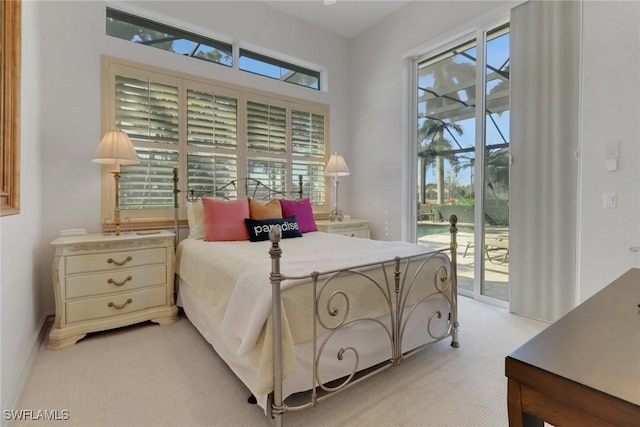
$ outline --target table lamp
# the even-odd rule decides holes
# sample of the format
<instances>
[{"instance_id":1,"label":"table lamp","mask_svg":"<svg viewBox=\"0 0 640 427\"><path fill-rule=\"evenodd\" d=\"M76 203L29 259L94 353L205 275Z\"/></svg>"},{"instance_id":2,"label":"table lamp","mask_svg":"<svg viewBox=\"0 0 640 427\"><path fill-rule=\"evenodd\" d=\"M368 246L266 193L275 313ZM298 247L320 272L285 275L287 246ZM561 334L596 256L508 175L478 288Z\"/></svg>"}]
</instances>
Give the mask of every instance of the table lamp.
<instances>
[{"instance_id":1,"label":"table lamp","mask_svg":"<svg viewBox=\"0 0 640 427\"><path fill-rule=\"evenodd\" d=\"M113 169L109 172L113 174L115 182L115 201L114 218L115 234L119 236L121 229L121 225L119 201L119 191L120 169L120 165L131 165L141 163L138 157L135 149L128 136L125 132L117 131L107 131L102 138L100 144L94 157L92 162L114 165Z\"/></svg>"},{"instance_id":2,"label":"table lamp","mask_svg":"<svg viewBox=\"0 0 640 427\"><path fill-rule=\"evenodd\" d=\"M335 201L334 208L330 214L330 220L333 221L337 220L342 222L343 218L342 212L339 208L338 203L338 199L339 177L351 175L350 174L348 167L343 156L337 153L331 155L327 163L325 170L325 175L331 177L334 184L334 189Z\"/></svg>"}]
</instances>

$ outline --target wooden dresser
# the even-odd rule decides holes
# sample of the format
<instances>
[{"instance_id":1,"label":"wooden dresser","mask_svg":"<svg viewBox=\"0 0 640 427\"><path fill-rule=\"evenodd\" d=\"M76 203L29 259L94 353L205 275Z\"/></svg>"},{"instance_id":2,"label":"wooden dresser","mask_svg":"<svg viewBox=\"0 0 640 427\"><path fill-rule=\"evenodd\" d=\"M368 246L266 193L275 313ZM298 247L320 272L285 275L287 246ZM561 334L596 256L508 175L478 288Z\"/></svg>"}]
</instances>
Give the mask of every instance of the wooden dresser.
<instances>
[{"instance_id":1,"label":"wooden dresser","mask_svg":"<svg viewBox=\"0 0 640 427\"><path fill-rule=\"evenodd\" d=\"M370 233L368 223L366 220L354 219L345 219L342 221L319 220L315 221L319 231L335 234L345 235L346 236L370 239Z\"/></svg>"},{"instance_id":2,"label":"wooden dresser","mask_svg":"<svg viewBox=\"0 0 640 427\"><path fill-rule=\"evenodd\" d=\"M505 372L508 379L508 403L509 425L514 427L527 426L543 426L546 422L556 426L639 426L640 420L640 269L631 269L602 290L587 300L506 357Z\"/></svg>"},{"instance_id":3,"label":"wooden dresser","mask_svg":"<svg viewBox=\"0 0 640 427\"><path fill-rule=\"evenodd\" d=\"M177 320L177 308L174 302L174 234L164 231L152 234L123 234L119 236L98 234L57 238L52 243L55 249L53 265L53 282L56 312L54 323L49 335L48 349L62 349L72 346L87 333L119 327L148 320L161 324Z\"/></svg>"}]
</instances>

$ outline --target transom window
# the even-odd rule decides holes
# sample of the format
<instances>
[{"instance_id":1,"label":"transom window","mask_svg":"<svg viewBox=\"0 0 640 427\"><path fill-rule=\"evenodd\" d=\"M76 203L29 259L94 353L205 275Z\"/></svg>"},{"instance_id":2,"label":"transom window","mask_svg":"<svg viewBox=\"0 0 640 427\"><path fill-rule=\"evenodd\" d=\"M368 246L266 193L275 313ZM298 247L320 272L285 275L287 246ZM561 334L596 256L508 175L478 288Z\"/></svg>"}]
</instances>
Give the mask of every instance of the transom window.
<instances>
[{"instance_id":1,"label":"transom window","mask_svg":"<svg viewBox=\"0 0 640 427\"><path fill-rule=\"evenodd\" d=\"M328 106L262 92L256 93L250 89L105 57L103 61L104 88L109 90L103 94L105 113L104 130L115 129L125 131L129 136L141 161L139 165L123 166L119 192L120 208L134 225L149 226L151 222L173 219L173 169L178 167L182 191L192 187L196 191L221 186L237 178L254 178L279 191L294 193L299 174L303 176L304 196L310 198L315 211L327 211L324 169L328 151ZM112 179L106 167L103 178L103 213L106 218L113 209ZM238 188L229 198L245 197L244 188Z\"/></svg>"},{"instance_id":2,"label":"transom window","mask_svg":"<svg viewBox=\"0 0 640 427\"><path fill-rule=\"evenodd\" d=\"M232 45L150 20L107 7L106 18L106 34L110 36L176 53L227 66L232 66Z\"/></svg>"},{"instance_id":3,"label":"transom window","mask_svg":"<svg viewBox=\"0 0 640 427\"><path fill-rule=\"evenodd\" d=\"M136 43L145 45L219 64L226 66L233 67L233 45L206 37L184 30L111 8L106 8L106 34L115 37ZM245 49L239 49L239 70L290 83L318 90L320 89L320 72L269 56Z\"/></svg>"},{"instance_id":4,"label":"transom window","mask_svg":"<svg viewBox=\"0 0 640 427\"><path fill-rule=\"evenodd\" d=\"M283 81L319 90L320 88L320 72L283 61L244 49L240 49L239 66L241 70Z\"/></svg>"}]
</instances>

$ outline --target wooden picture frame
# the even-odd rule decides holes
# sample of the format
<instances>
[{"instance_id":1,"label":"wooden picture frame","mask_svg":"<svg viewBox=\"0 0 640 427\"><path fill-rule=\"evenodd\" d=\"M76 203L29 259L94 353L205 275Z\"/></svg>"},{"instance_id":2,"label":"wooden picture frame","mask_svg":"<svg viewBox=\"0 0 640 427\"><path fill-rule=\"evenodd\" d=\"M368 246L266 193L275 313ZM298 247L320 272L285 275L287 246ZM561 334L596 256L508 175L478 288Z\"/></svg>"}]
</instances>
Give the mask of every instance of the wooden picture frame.
<instances>
[{"instance_id":1,"label":"wooden picture frame","mask_svg":"<svg viewBox=\"0 0 640 427\"><path fill-rule=\"evenodd\" d=\"M0 30L1 34L0 45L0 157L2 164L2 171L0 175L0 216L20 213L19 185L20 181L20 81L21 59L21 0L2 0L0 11Z\"/></svg>"}]
</instances>

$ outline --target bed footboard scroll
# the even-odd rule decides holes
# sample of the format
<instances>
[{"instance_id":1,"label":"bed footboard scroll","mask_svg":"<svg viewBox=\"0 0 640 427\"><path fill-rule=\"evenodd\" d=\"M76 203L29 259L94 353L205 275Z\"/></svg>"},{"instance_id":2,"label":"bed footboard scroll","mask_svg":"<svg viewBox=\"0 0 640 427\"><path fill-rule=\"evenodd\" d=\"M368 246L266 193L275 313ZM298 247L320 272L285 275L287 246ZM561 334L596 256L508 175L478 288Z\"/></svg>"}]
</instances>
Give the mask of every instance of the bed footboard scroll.
<instances>
[{"instance_id":1,"label":"bed footboard scroll","mask_svg":"<svg viewBox=\"0 0 640 427\"><path fill-rule=\"evenodd\" d=\"M312 335L318 338L317 327L323 329L323 338L312 340L313 350L313 372L310 400L307 404L289 406L284 401L283 373L284 369L283 354L283 315L282 284L301 277L287 276L281 273L281 230L277 227L271 228L269 235L271 246L269 252L271 260L270 282L272 289L272 316L273 360L273 390L269 398L270 413L276 426L282 427L284 413L313 407L330 395L343 390L380 371L401 364L405 358L436 342L451 336L451 347L458 347L457 262L457 216L450 215L450 244L447 250L394 258L374 265L379 266L382 277L377 279L366 269L375 264L367 264L320 273L316 271L311 273L312 293L315 303ZM344 353L350 351L355 361L354 371L334 386L324 382L319 373L319 362L328 341L341 329L361 322L375 322L388 336L391 347L391 358L359 378L352 381L359 365L359 352L348 343L338 351L337 358L341 360ZM363 316L347 317L350 308L349 299L344 289L329 289L328 284L339 278L347 275L360 278L370 285L372 289L380 292L389 308L388 325L376 318ZM403 350L403 341L408 321L421 305L430 300L442 300L449 311L447 320L446 309L435 308L426 321L426 332L430 337L428 341L410 350ZM428 271L426 265L431 259L437 263L433 278L433 287L424 295L410 295L423 271ZM431 322L437 318L445 321L445 330L431 329ZM320 306L327 310L326 315L335 320L334 324L326 323L320 313ZM342 298L344 305L341 312L331 304L337 298ZM442 253L450 250L450 260ZM322 397L318 397L317 391L324 393Z\"/></svg>"},{"instance_id":2,"label":"bed footboard scroll","mask_svg":"<svg viewBox=\"0 0 640 427\"><path fill-rule=\"evenodd\" d=\"M452 328L451 335L452 337L451 346L456 348L459 347L458 334L459 325L458 318L457 293L457 231L458 233L457 224L458 218L454 213L450 217L450 251L452 275L453 279L451 284L452 288L452 294L457 297L452 298L451 307L451 316Z\"/></svg>"}]
</instances>

